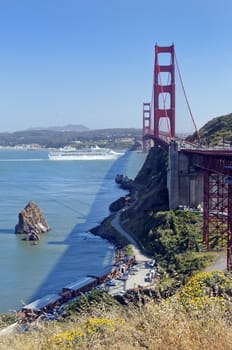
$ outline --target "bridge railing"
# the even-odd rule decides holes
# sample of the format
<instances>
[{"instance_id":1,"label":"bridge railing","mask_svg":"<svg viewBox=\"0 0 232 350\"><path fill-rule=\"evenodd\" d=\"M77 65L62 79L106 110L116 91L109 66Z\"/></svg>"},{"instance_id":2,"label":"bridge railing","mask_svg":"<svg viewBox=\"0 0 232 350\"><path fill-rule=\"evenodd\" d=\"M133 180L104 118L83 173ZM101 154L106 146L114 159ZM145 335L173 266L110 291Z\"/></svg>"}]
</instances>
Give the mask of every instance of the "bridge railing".
<instances>
[{"instance_id":1,"label":"bridge railing","mask_svg":"<svg viewBox=\"0 0 232 350\"><path fill-rule=\"evenodd\" d=\"M232 152L232 148L231 145L217 146L213 146L209 147L205 145L199 144L195 144L185 141L178 141L179 147L178 145L178 149L182 150L187 149L191 149L205 151L228 151Z\"/></svg>"}]
</instances>

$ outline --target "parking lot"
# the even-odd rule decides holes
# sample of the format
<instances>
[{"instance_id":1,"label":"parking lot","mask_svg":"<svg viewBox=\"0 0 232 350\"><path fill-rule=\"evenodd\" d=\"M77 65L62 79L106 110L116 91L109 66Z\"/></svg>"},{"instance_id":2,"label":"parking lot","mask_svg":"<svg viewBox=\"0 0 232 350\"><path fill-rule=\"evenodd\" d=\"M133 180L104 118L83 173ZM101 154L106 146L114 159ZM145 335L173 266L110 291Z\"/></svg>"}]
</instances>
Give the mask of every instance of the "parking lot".
<instances>
[{"instance_id":1,"label":"parking lot","mask_svg":"<svg viewBox=\"0 0 232 350\"><path fill-rule=\"evenodd\" d=\"M128 290L137 288L138 286L145 287L151 285L154 279L156 273L150 272L156 270L152 269L152 261L150 261L146 259L147 260L141 261L137 261L139 262L135 265L128 271L118 278L110 281L110 284L109 282L105 284L105 287L111 295L122 294L123 294ZM151 280L147 281L147 276L152 273L153 273L152 276Z\"/></svg>"}]
</instances>

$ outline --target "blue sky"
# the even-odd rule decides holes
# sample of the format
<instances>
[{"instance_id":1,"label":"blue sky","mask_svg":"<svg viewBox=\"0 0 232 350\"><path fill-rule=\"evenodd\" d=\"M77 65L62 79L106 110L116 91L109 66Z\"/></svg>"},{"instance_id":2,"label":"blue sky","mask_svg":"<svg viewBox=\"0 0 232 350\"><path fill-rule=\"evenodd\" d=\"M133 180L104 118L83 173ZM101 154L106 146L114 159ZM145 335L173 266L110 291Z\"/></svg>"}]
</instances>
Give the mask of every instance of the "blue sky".
<instances>
[{"instance_id":1,"label":"blue sky","mask_svg":"<svg viewBox=\"0 0 232 350\"><path fill-rule=\"evenodd\" d=\"M231 24L232 2L228 0L175 0L158 1L154 0L0 0L0 132L21 130L33 127L72 124L82 124L91 129L118 127L142 128L142 103L151 101L154 60L154 47L156 43L161 46L174 44L185 87L196 123L199 128L212 118L232 112L232 51ZM193 127L180 86L177 73L176 76L176 129L180 132L193 132Z\"/></svg>"}]
</instances>

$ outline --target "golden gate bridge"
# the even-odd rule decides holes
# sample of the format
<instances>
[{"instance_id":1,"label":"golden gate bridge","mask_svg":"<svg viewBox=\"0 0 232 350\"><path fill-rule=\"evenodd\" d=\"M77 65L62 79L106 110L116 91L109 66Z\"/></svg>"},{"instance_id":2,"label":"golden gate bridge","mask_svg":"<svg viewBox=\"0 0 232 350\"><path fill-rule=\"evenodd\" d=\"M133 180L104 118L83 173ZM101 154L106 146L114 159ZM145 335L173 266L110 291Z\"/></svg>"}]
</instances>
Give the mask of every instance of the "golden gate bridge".
<instances>
[{"instance_id":1,"label":"golden gate bridge","mask_svg":"<svg viewBox=\"0 0 232 350\"><path fill-rule=\"evenodd\" d=\"M151 102L143 102L143 149L148 150L154 145L158 145L170 153L170 149L176 149L171 154L175 156L177 160L170 176L176 178L169 181L175 185L169 187L169 192L173 192L177 198L173 201L169 199L169 205L170 209L177 209L182 199L187 197L179 194L183 187L181 183L183 177L183 169L181 169L180 159L187 159L188 168L193 167L197 170L197 176L201 178L197 183L202 184L203 220L203 240L208 250L210 250L210 239L212 236L220 238L227 238L227 270L232 270L232 148L228 147L223 147L211 148L201 145L200 136L193 117L184 86L176 56L174 44L170 46L159 46L155 44L155 56L154 71ZM180 139L176 133L176 113L175 96L176 92L175 77L175 67L177 69L185 99L198 140L197 144L192 144ZM185 170L185 177L189 177L188 188L192 184L193 174L190 170ZM164 64L160 64L160 57L164 54L170 58L169 62ZM165 128L163 131L161 126L165 124ZM163 80L167 77L166 84ZM186 189L190 193L191 189Z\"/></svg>"}]
</instances>

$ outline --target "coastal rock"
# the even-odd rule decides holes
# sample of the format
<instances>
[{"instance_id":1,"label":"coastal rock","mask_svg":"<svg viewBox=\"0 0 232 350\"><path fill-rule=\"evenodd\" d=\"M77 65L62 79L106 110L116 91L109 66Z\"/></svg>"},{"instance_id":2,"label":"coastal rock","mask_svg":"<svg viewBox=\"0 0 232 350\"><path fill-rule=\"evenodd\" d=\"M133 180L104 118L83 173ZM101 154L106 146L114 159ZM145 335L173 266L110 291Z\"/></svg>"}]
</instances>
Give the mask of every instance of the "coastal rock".
<instances>
[{"instance_id":1,"label":"coastal rock","mask_svg":"<svg viewBox=\"0 0 232 350\"><path fill-rule=\"evenodd\" d=\"M117 174L115 178L115 182L118 184L121 184L123 180L124 176L121 174Z\"/></svg>"},{"instance_id":2,"label":"coastal rock","mask_svg":"<svg viewBox=\"0 0 232 350\"><path fill-rule=\"evenodd\" d=\"M109 209L111 212L115 212L123 208L126 204L126 199L125 197L121 197L115 201L114 202L110 204Z\"/></svg>"},{"instance_id":3,"label":"coastal rock","mask_svg":"<svg viewBox=\"0 0 232 350\"><path fill-rule=\"evenodd\" d=\"M115 178L115 182L120 185L121 188L127 190L132 190L134 185L134 181L126 176L125 176L121 174L117 174Z\"/></svg>"},{"instance_id":4,"label":"coastal rock","mask_svg":"<svg viewBox=\"0 0 232 350\"><path fill-rule=\"evenodd\" d=\"M40 240L40 235L33 231L29 233L21 240L25 240L34 241Z\"/></svg>"},{"instance_id":5,"label":"coastal rock","mask_svg":"<svg viewBox=\"0 0 232 350\"><path fill-rule=\"evenodd\" d=\"M44 216L41 210L35 202L31 201L30 201L23 210L19 213L18 218L18 224L16 224L15 229L15 233L18 234L28 234L26 240L39 240L40 238L39 234L43 233L48 232L50 229Z\"/></svg>"},{"instance_id":6,"label":"coastal rock","mask_svg":"<svg viewBox=\"0 0 232 350\"><path fill-rule=\"evenodd\" d=\"M122 181L121 186L122 189L127 190L131 190L129 191L133 190L134 186L134 181L131 179L126 178L126 179Z\"/></svg>"}]
</instances>

